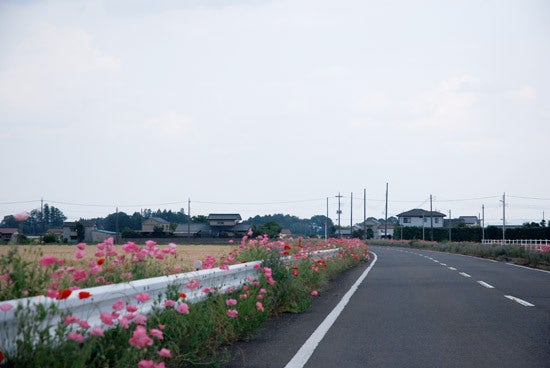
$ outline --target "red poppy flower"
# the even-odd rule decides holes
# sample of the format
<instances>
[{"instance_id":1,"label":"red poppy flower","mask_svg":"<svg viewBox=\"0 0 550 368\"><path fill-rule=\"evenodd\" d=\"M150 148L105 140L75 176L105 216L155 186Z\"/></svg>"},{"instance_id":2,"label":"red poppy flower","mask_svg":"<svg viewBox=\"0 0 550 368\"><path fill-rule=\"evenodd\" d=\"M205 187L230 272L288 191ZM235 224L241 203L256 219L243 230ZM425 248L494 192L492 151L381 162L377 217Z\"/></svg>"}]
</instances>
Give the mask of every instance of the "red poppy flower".
<instances>
[{"instance_id":1,"label":"red poppy flower","mask_svg":"<svg viewBox=\"0 0 550 368\"><path fill-rule=\"evenodd\" d=\"M0 363L3 361L4 357L4 355L2 351L0 351Z\"/></svg>"},{"instance_id":2,"label":"red poppy flower","mask_svg":"<svg viewBox=\"0 0 550 368\"><path fill-rule=\"evenodd\" d=\"M97 265L101 266L105 261L105 259L103 258L101 258L97 260Z\"/></svg>"},{"instance_id":3,"label":"red poppy flower","mask_svg":"<svg viewBox=\"0 0 550 368\"><path fill-rule=\"evenodd\" d=\"M285 245L284 248L285 250L289 250L292 249L289 245Z\"/></svg>"},{"instance_id":4,"label":"red poppy flower","mask_svg":"<svg viewBox=\"0 0 550 368\"><path fill-rule=\"evenodd\" d=\"M179 295L179 297L184 299L188 297L187 296L186 293L182 292L180 292Z\"/></svg>"},{"instance_id":5,"label":"red poppy flower","mask_svg":"<svg viewBox=\"0 0 550 368\"><path fill-rule=\"evenodd\" d=\"M66 289L62 289L58 294L56 298L58 300L66 299L71 295L72 291L73 290Z\"/></svg>"},{"instance_id":6,"label":"red poppy flower","mask_svg":"<svg viewBox=\"0 0 550 368\"><path fill-rule=\"evenodd\" d=\"M78 297L79 295L79 299L85 299L91 297L91 293L84 291L80 291Z\"/></svg>"}]
</instances>

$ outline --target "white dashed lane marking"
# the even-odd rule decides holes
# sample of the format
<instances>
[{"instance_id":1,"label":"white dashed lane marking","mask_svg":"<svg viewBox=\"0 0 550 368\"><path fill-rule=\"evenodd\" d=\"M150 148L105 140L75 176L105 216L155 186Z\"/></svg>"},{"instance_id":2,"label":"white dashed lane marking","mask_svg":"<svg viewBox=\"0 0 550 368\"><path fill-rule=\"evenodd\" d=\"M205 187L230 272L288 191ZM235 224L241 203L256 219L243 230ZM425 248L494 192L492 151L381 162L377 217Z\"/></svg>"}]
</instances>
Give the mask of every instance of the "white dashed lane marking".
<instances>
[{"instance_id":1,"label":"white dashed lane marking","mask_svg":"<svg viewBox=\"0 0 550 368\"><path fill-rule=\"evenodd\" d=\"M531 307L535 305L528 302L513 296L509 295L505 295L505 297L518 303L524 306Z\"/></svg>"},{"instance_id":2,"label":"white dashed lane marking","mask_svg":"<svg viewBox=\"0 0 550 368\"><path fill-rule=\"evenodd\" d=\"M491 289L495 288L493 286L489 284L484 282L485 281L477 281L479 284L487 288Z\"/></svg>"}]
</instances>

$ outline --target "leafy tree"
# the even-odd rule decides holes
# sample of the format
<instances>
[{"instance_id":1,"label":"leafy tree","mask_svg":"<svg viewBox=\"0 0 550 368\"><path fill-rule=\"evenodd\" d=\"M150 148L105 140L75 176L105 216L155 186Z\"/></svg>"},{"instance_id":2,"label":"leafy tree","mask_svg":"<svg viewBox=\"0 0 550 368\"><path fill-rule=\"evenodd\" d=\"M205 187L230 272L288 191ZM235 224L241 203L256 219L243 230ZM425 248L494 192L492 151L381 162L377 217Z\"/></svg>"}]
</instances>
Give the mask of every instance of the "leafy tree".
<instances>
[{"instance_id":1,"label":"leafy tree","mask_svg":"<svg viewBox=\"0 0 550 368\"><path fill-rule=\"evenodd\" d=\"M356 238L363 239L365 235L365 230L361 229L354 229L352 232L352 238Z\"/></svg>"},{"instance_id":2,"label":"leafy tree","mask_svg":"<svg viewBox=\"0 0 550 368\"><path fill-rule=\"evenodd\" d=\"M118 221L118 229L123 229L127 227L131 227L131 217L124 212L119 212L110 214L105 218L104 223L104 229L110 231L117 231L117 219Z\"/></svg>"},{"instance_id":3,"label":"leafy tree","mask_svg":"<svg viewBox=\"0 0 550 368\"><path fill-rule=\"evenodd\" d=\"M193 223L208 223L208 217L204 215L195 215L197 216L192 216L191 221Z\"/></svg>"},{"instance_id":4,"label":"leafy tree","mask_svg":"<svg viewBox=\"0 0 550 368\"><path fill-rule=\"evenodd\" d=\"M153 227L153 235L156 236L160 236L164 235L164 230L163 226L157 225Z\"/></svg>"},{"instance_id":5,"label":"leafy tree","mask_svg":"<svg viewBox=\"0 0 550 368\"><path fill-rule=\"evenodd\" d=\"M274 238L278 237L283 227L276 222L274 221L269 221L264 224L258 226L254 228L254 232L255 236L266 234L267 234L269 238Z\"/></svg>"},{"instance_id":6,"label":"leafy tree","mask_svg":"<svg viewBox=\"0 0 550 368\"><path fill-rule=\"evenodd\" d=\"M85 237L85 228L82 222L81 221L77 221L75 224L77 235L77 241L80 242L84 241Z\"/></svg>"},{"instance_id":7,"label":"leafy tree","mask_svg":"<svg viewBox=\"0 0 550 368\"><path fill-rule=\"evenodd\" d=\"M0 227L7 228L17 228L19 225L20 224L16 221L14 216L12 215L5 215L3 219L1 223L0 222Z\"/></svg>"},{"instance_id":8,"label":"leafy tree","mask_svg":"<svg viewBox=\"0 0 550 368\"><path fill-rule=\"evenodd\" d=\"M366 239L372 239L374 237L374 233L372 229L373 228L367 228L365 233L366 237Z\"/></svg>"}]
</instances>

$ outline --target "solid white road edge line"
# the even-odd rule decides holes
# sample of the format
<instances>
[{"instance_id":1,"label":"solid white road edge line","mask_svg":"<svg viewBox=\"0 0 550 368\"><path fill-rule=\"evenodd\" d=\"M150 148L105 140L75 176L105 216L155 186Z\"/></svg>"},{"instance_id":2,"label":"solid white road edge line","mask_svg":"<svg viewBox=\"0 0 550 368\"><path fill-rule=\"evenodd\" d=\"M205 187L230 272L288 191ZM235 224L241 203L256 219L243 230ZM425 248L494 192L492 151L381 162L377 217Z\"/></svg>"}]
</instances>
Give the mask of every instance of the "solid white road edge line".
<instances>
[{"instance_id":1,"label":"solid white road edge line","mask_svg":"<svg viewBox=\"0 0 550 368\"><path fill-rule=\"evenodd\" d=\"M469 274L462 272L459 273L459 274L465 277L470 278L471 276Z\"/></svg>"},{"instance_id":2,"label":"solid white road edge line","mask_svg":"<svg viewBox=\"0 0 550 368\"><path fill-rule=\"evenodd\" d=\"M493 286L489 284L484 282L485 281L477 281L479 284L485 287L490 289L494 288Z\"/></svg>"},{"instance_id":3,"label":"solid white road edge line","mask_svg":"<svg viewBox=\"0 0 550 368\"><path fill-rule=\"evenodd\" d=\"M359 286L363 281L373 267L377 260L377 256L374 252L370 252L374 257L371 264L369 266L361 275L352 286L337 305L317 328L295 355L284 368L302 368L307 362L320 342L341 313Z\"/></svg>"},{"instance_id":4,"label":"solid white road edge line","mask_svg":"<svg viewBox=\"0 0 550 368\"><path fill-rule=\"evenodd\" d=\"M505 297L518 303L522 305L530 307L534 306L535 305L528 302L510 295L505 295Z\"/></svg>"},{"instance_id":5,"label":"solid white road edge line","mask_svg":"<svg viewBox=\"0 0 550 368\"><path fill-rule=\"evenodd\" d=\"M458 270L456 268L452 267L448 267L448 269L455 271Z\"/></svg>"}]
</instances>

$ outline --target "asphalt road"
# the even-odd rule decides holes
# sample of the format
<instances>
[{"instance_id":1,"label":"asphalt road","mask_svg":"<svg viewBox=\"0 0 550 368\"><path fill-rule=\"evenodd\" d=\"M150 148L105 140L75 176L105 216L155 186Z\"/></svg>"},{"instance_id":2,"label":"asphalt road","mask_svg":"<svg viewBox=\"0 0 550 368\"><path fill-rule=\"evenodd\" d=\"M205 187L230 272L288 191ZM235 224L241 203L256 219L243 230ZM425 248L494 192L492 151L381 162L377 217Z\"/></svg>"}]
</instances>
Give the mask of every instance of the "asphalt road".
<instances>
[{"instance_id":1,"label":"asphalt road","mask_svg":"<svg viewBox=\"0 0 550 368\"><path fill-rule=\"evenodd\" d=\"M348 271L331 284L331 289L322 295L308 311L299 315L284 315L273 319L247 342L233 346L236 357L227 367L308 367L550 367L550 273L459 255L400 248L370 247L378 257L365 279L356 285L356 290L331 325L325 328L327 334L314 333L331 313L360 276L365 274L367 266ZM311 352L303 355L304 345Z\"/></svg>"}]
</instances>

